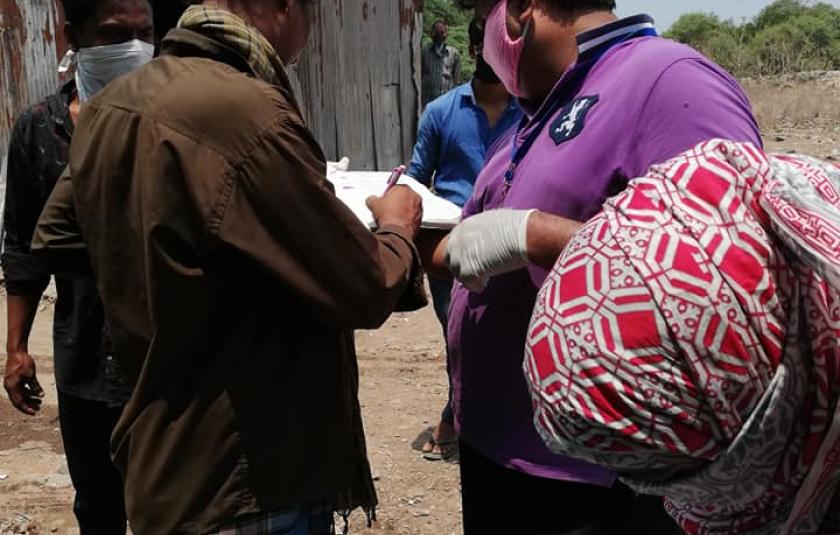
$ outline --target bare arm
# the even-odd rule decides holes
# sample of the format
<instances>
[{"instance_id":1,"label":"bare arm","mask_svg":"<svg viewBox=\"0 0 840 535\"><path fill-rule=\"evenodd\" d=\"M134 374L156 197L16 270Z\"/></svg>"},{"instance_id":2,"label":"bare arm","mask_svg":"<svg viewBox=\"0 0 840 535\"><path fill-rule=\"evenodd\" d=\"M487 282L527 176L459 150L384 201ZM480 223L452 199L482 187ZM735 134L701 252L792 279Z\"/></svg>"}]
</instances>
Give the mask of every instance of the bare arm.
<instances>
[{"instance_id":1,"label":"bare arm","mask_svg":"<svg viewBox=\"0 0 840 535\"><path fill-rule=\"evenodd\" d=\"M445 280L452 279L452 275L446 263L446 249L449 233L445 231L433 230L421 230L416 239L416 244L424 270L428 273L432 275Z\"/></svg>"},{"instance_id":2,"label":"bare arm","mask_svg":"<svg viewBox=\"0 0 840 535\"><path fill-rule=\"evenodd\" d=\"M518 270L532 264L548 269L552 267L561 253L581 224L565 218L537 211L500 209L480 213L464 220L449 236L445 243L426 247L430 271L438 268L441 247L445 249L445 262L453 276L474 290L481 290L490 277Z\"/></svg>"},{"instance_id":3,"label":"bare arm","mask_svg":"<svg viewBox=\"0 0 840 535\"><path fill-rule=\"evenodd\" d=\"M31 257L30 242L42 202L36 166L33 162L32 149L35 145L30 127L40 119L26 111L19 119L15 126L9 148L8 171L4 217L5 225L2 265L6 279L7 303L7 333L6 348L7 354L4 377L4 386L13 405L22 412L32 415L39 409L42 390L37 380L35 364L28 352L28 342L41 294L50 281L50 275Z\"/></svg>"},{"instance_id":4,"label":"bare arm","mask_svg":"<svg viewBox=\"0 0 840 535\"><path fill-rule=\"evenodd\" d=\"M28 352L28 341L31 330L36 314L39 301L39 297L35 295L8 295L7 300L7 336L6 349L8 353L24 352Z\"/></svg>"},{"instance_id":5,"label":"bare arm","mask_svg":"<svg viewBox=\"0 0 840 535\"><path fill-rule=\"evenodd\" d=\"M535 212L529 217L527 235L527 258L533 264L546 269L552 268L563 250L577 231L581 228L582 223L542 212Z\"/></svg>"},{"instance_id":6,"label":"bare arm","mask_svg":"<svg viewBox=\"0 0 840 535\"><path fill-rule=\"evenodd\" d=\"M33 415L40 409L41 399L43 391L37 380L35 364L28 351L28 340L35 317L39 300L39 296L8 295L7 300L7 357L4 376L4 386L12 403L17 409L26 414Z\"/></svg>"},{"instance_id":7,"label":"bare arm","mask_svg":"<svg viewBox=\"0 0 840 535\"><path fill-rule=\"evenodd\" d=\"M582 225L582 223L542 212L534 212L529 219L527 233L527 256L530 263L546 269L550 269L573 236ZM429 273L442 278L453 278L446 261L446 250L449 239L449 234L442 231L430 230L422 230L418 236L416 244L425 270Z\"/></svg>"}]
</instances>

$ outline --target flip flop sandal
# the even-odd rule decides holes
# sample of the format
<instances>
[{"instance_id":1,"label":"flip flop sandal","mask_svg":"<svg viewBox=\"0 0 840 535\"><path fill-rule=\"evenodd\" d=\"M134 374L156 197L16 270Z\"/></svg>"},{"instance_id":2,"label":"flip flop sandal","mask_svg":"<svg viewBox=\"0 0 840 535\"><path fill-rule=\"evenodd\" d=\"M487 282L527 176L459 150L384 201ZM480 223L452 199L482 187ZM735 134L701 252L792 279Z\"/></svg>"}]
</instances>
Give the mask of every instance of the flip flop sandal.
<instances>
[{"instance_id":1,"label":"flip flop sandal","mask_svg":"<svg viewBox=\"0 0 840 535\"><path fill-rule=\"evenodd\" d=\"M438 445L437 442L431 434L430 434L428 438L419 451L424 455L433 453L435 449Z\"/></svg>"},{"instance_id":2,"label":"flip flop sandal","mask_svg":"<svg viewBox=\"0 0 840 535\"><path fill-rule=\"evenodd\" d=\"M458 457L458 441L450 441L438 442L434 441L435 446L439 449L436 451L432 450L431 452L423 454L423 459L434 462L448 461Z\"/></svg>"}]
</instances>

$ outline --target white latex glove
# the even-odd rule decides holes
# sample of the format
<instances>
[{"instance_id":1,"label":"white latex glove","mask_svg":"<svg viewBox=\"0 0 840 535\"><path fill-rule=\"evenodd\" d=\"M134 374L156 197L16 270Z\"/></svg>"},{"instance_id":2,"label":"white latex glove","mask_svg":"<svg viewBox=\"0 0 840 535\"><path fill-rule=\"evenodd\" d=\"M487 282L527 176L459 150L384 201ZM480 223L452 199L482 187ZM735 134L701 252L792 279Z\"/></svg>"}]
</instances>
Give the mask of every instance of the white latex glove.
<instances>
[{"instance_id":1,"label":"white latex glove","mask_svg":"<svg viewBox=\"0 0 840 535\"><path fill-rule=\"evenodd\" d=\"M472 291L481 291L487 284L490 277L518 270L528 265L527 252L527 230L529 217L535 210L498 209L481 213L468 218L461 223L450 233L445 255L445 259L452 275Z\"/></svg>"}]
</instances>

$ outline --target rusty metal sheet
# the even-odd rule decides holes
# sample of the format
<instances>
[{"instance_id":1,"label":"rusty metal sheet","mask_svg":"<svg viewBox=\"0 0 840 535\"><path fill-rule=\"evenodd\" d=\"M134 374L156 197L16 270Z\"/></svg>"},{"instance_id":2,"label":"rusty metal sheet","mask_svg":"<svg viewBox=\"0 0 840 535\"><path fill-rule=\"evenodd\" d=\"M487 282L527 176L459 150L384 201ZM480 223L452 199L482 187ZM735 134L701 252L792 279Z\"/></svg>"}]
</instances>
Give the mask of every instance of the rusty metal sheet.
<instances>
[{"instance_id":1,"label":"rusty metal sheet","mask_svg":"<svg viewBox=\"0 0 840 535\"><path fill-rule=\"evenodd\" d=\"M28 106L40 100L58 88L57 62L67 48L63 38L63 14L56 0L0 0L0 169L5 169L5 162L10 132L19 113ZM0 173L0 210L5 197L5 175Z\"/></svg>"},{"instance_id":2,"label":"rusty metal sheet","mask_svg":"<svg viewBox=\"0 0 840 535\"><path fill-rule=\"evenodd\" d=\"M61 9L57 5L57 0L0 0L0 89L0 155L4 155L7 148L9 133L20 111L55 91L58 85L57 66L59 56L66 50L63 38Z\"/></svg>"}]
</instances>

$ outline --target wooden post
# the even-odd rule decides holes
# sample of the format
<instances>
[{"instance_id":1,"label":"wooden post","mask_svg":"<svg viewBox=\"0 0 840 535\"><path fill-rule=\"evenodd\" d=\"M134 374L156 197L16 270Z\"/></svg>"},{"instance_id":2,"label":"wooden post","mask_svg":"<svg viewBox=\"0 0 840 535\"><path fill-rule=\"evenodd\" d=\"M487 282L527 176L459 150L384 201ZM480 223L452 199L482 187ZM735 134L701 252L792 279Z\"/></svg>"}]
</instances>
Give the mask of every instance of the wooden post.
<instances>
[{"instance_id":1,"label":"wooden post","mask_svg":"<svg viewBox=\"0 0 840 535\"><path fill-rule=\"evenodd\" d=\"M328 159L350 157L352 169L363 170L373 169L386 170L410 160L420 113L420 45L422 22L417 0L326 0L321 2L314 23L312 40L298 67L291 70L299 89L298 93L308 124L322 145Z\"/></svg>"},{"instance_id":2,"label":"wooden post","mask_svg":"<svg viewBox=\"0 0 840 535\"><path fill-rule=\"evenodd\" d=\"M410 159L415 138L420 109L420 44L422 25L420 10L422 0L322 0L319 5L314 24L312 40L298 69L291 69L308 123L321 143L328 158L350 157L352 169L389 169ZM62 32L62 11L55 0L0 0L0 159L6 154L10 132L19 113L25 108L57 90L59 81L56 71L59 58L66 50Z\"/></svg>"}]
</instances>

